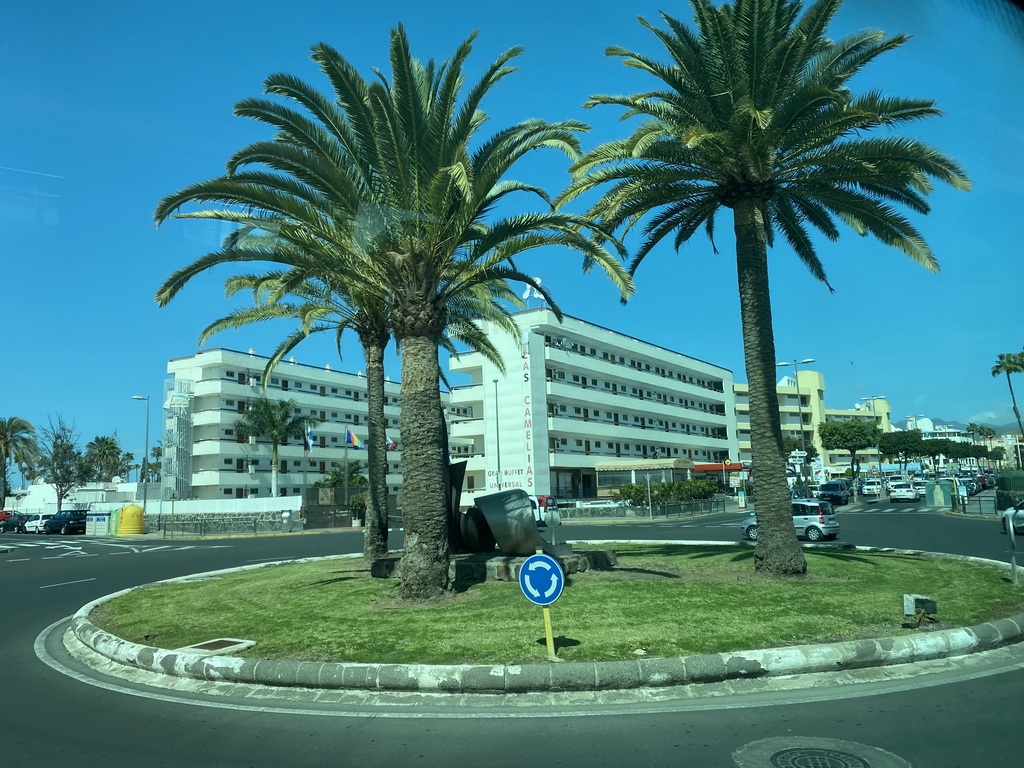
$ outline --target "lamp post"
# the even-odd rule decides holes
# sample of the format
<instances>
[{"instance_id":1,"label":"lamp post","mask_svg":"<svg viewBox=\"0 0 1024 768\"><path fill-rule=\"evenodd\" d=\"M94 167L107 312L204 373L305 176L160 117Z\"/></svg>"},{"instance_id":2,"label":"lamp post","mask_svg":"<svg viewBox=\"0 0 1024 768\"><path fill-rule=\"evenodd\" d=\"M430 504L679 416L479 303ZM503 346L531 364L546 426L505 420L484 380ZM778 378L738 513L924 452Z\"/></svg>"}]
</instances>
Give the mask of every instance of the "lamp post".
<instances>
[{"instance_id":1,"label":"lamp post","mask_svg":"<svg viewBox=\"0 0 1024 768\"><path fill-rule=\"evenodd\" d=\"M497 482L497 488L500 492L502 485L500 443L500 422L498 404L498 379L494 378L492 381L494 385L494 407L495 411L496 443Z\"/></svg>"},{"instance_id":2,"label":"lamp post","mask_svg":"<svg viewBox=\"0 0 1024 768\"><path fill-rule=\"evenodd\" d=\"M145 443L145 446L141 468L142 475L141 480L143 488L143 507L144 513L146 508L148 499L148 468L149 434L149 422L150 396L132 396L131 400L146 401Z\"/></svg>"},{"instance_id":3,"label":"lamp post","mask_svg":"<svg viewBox=\"0 0 1024 768\"><path fill-rule=\"evenodd\" d=\"M872 413L873 416L878 422L880 434L882 431L881 420L878 416L876 408L876 402L879 400L885 400L885 396L872 395L873 396L861 398L862 401L871 401ZM880 445L877 449L878 452L877 459L879 482L881 489L882 477L882 453L881 455Z\"/></svg>"},{"instance_id":4,"label":"lamp post","mask_svg":"<svg viewBox=\"0 0 1024 768\"><path fill-rule=\"evenodd\" d=\"M805 453L801 474L805 477L805 485L806 483L806 475L804 471L807 467L806 454L806 444L803 419L802 406L802 398L799 379L799 366L815 362L814 358L808 358L801 360L785 361L776 363L778 367L783 367L792 365L794 368L798 401L798 410L799 414L801 451Z\"/></svg>"}]
</instances>

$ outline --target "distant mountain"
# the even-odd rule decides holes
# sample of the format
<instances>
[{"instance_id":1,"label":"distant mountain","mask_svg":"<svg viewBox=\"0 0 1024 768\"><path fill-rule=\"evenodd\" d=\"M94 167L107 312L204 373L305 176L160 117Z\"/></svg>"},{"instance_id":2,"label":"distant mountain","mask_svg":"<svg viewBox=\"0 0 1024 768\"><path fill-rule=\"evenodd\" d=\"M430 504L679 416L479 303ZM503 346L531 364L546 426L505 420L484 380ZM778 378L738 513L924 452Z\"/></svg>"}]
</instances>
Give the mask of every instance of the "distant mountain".
<instances>
[{"instance_id":1,"label":"distant mountain","mask_svg":"<svg viewBox=\"0 0 1024 768\"><path fill-rule=\"evenodd\" d=\"M1017 434L1019 430L1015 421L1004 425L994 425L981 423L980 426L990 426L994 428L999 436L1010 434ZM940 425L947 426L966 432L968 424L954 420L946 420L939 418L933 418L929 417L936 426ZM908 428L908 420L905 419L892 423L897 427L904 430Z\"/></svg>"}]
</instances>

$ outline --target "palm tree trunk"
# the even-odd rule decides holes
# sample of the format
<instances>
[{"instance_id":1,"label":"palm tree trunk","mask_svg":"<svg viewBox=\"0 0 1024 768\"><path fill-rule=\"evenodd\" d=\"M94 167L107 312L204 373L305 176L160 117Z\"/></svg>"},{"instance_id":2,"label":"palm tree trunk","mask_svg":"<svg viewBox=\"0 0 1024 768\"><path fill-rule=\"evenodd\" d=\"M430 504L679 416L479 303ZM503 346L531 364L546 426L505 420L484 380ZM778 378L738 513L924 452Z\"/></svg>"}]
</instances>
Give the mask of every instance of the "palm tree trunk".
<instances>
[{"instance_id":1,"label":"palm tree trunk","mask_svg":"<svg viewBox=\"0 0 1024 768\"><path fill-rule=\"evenodd\" d=\"M271 466L272 474L271 476L272 482L271 494L272 498L277 498L278 494L278 446L275 442L272 446L272 462Z\"/></svg>"},{"instance_id":2,"label":"palm tree trunk","mask_svg":"<svg viewBox=\"0 0 1024 768\"><path fill-rule=\"evenodd\" d=\"M441 420L439 416L441 407L437 361L438 347L436 339L433 335L403 335L400 339L402 359L402 402L400 425L403 447L403 514L405 534L405 545L399 571L401 578L400 597L404 600L434 600L449 591L449 544L446 505L444 459L442 452Z\"/></svg>"},{"instance_id":3,"label":"palm tree trunk","mask_svg":"<svg viewBox=\"0 0 1024 768\"><path fill-rule=\"evenodd\" d=\"M755 548L755 570L770 575L799 575L806 573L806 562L796 537L792 522L791 502L785 472L785 458L775 377L776 363L772 323L763 202L750 199L737 201L734 210L738 279L745 362L748 383L752 460L757 497L758 536Z\"/></svg>"},{"instance_id":4,"label":"palm tree trunk","mask_svg":"<svg viewBox=\"0 0 1024 768\"><path fill-rule=\"evenodd\" d=\"M364 533L364 559L368 563L386 556L388 551L387 470L385 399L383 358L389 335L369 334L360 334L366 364L368 409L367 420L367 459L369 482Z\"/></svg>"},{"instance_id":5,"label":"palm tree trunk","mask_svg":"<svg viewBox=\"0 0 1024 768\"><path fill-rule=\"evenodd\" d=\"M1010 371L1006 370L1006 376L1008 385L1011 396L1014 414L1019 428L1020 439L1024 439L1024 425L1022 425L1021 416L1016 401L1010 377ZM1015 449L1015 461L1018 472L1022 469L1020 457L1020 449Z\"/></svg>"}]
</instances>

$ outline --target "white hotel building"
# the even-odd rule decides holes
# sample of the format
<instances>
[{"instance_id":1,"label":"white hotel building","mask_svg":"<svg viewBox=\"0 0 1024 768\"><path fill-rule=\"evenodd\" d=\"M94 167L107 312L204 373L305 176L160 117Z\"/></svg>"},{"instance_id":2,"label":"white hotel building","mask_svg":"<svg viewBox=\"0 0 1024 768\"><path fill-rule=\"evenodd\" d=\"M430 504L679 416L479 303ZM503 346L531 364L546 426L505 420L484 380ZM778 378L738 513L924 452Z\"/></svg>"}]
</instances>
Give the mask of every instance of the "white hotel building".
<instances>
[{"instance_id":1,"label":"white hotel building","mask_svg":"<svg viewBox=\"0 0 1024 768\"><path fill-rule=\"evenodd\" d=\"M469 377L470 383L452 388L449 416L453 458L468 459L462 501L501 489L522 488L532 494L576 498L597 497L597 464L622 459L686 459L700 463L738 457L733 373L726 369L569 316L560 324L551 310L542 308L514 314L522 335L517 340L493 327L485 328L507 364L504 374L478 353L466 354L449 362L453 383L461 373Z\"/></svg>"},{"instance_id":2,"label":"white hotel building","mask_svg":"<svg viewBox=\"0 0 1024 768\"><path fill-rule=\"evenodd\" d=\"M211 349L168 361L167 371L172 378L166 382L163 406L163 498L215 499L265 497L271 494L271 445L260 438L241 439L234 426L248 405L264 395L263 378L268 357L225 349ZM346 448L345 437L347 428L361 441L366 442L367 392L365 376L297 363L292 359L276 366L265 393L269 399L294 399L301 412L324 422L313 428L313 447L307 455L301 438L279 446L279 494L296 496L345 460L366 462L365 451ZM399 384L385 382L387 435L398 441ZM387 483L391 493L400 493L401 479L398 452L389 452Z\"/></svg>"}]
</instances>

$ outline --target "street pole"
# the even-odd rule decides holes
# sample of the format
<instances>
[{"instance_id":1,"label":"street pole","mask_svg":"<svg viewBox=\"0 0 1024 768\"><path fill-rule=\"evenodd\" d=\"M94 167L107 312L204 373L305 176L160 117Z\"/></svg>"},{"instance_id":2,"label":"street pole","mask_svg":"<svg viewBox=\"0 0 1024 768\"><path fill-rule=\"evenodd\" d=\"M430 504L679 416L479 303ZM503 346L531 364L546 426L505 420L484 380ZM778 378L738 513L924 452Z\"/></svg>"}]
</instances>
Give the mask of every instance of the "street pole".
<instances>
[{"instance_id":1,"label":"street pole","mask_svg":"<svg viewBox=\"0 0 1024 768\"><path fill-rule=\"evenodd\" d=\"M649 517L653 520L653 509L651 493L651 476L648 471L646 474L647 489L649 512Z\"/></svg>"},{"instance_id":2,"label":"street pole","mask_svg":"<svg viewBox=\"0 0 1024 768\"><path fill-rule=\"evenodd\" d=\"M142 475L140 481L143 487L143 509L145 514L148 498L148 463L149 441L150 401L150 396L132 396L132 400L144 400L146 404L145 445L141 468Z\"/></svg>"}]
</instances>

